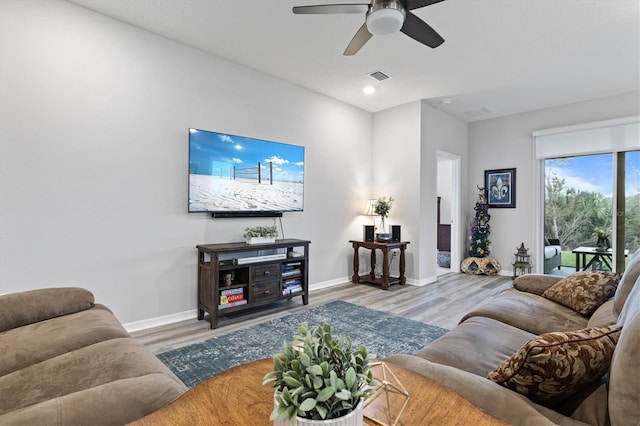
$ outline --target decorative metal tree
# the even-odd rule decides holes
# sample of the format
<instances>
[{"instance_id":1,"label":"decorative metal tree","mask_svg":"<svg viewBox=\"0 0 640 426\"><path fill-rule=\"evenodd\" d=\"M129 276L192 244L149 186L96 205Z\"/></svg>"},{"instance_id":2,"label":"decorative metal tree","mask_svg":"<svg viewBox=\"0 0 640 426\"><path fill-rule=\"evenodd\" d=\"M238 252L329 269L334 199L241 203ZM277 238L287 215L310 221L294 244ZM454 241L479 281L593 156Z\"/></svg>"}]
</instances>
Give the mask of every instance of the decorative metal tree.
<instances>
[{"instance_id":1,"label":"decorative metal tree","mask_svg":"<svg viewBox=\"0 0 640 426\"><path fill-rule=\"evenodd\" d=\"M474 208L475 212L475 217L472 221L471 228L471 234L469 238L470 243L469 248L469 256L482 258L489 256L490 252L489 246L490 242L489 238L490 230L489 221L491 217L488 211L488 205L486 201L485 192L484 188L478 187L479 191L479 199Z\"/></svg>"}]
</instances>

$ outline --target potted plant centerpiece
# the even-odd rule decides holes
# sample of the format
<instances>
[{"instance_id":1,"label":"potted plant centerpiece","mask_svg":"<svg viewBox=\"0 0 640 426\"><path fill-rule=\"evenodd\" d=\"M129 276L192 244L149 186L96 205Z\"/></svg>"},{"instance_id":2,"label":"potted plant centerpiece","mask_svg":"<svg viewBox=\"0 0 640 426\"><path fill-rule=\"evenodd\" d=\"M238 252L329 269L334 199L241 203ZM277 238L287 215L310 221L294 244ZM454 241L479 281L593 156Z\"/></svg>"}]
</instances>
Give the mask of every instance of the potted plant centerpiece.
<instances>
[{"instance_id":1,"label":"potted plant centerpiece","mask_svg":"<svg viewBox=\"0 0 640 426\"><path fill-rule=\"evenodd\" d=\"M389 214L391 209L392 203L394 201L392 197L387 198L385 197L381 197L376 201L374 209L375 213L380 216L380 224L376 231L376 240L380 242L387 242L391 240L390 234L387 228L386 218L387 218Z\"/></svg>"},{"instance_id":2,"label":"potted plant centerpiece","mask_svg":"<svg viewBox=\"0 0 640 426\"><path fill-rule=\"evenodd\" d=\"M340 336L337 340L332 336L333 329L329 324L317 325L310 329L307 323L301 323L292 345L284 341L283 352L273 356L274 370L264 376L263 385L271 384L275 390L275 407L271 415L276 425L363 425L363 401L375 391L372 387L380 384L369 369L367 349L365 345L353 350L351 340Z\"/></svg>"},{"instance_id":3,"label":"potted plant centerpiece","mask_svg":"<svg viewBox=\"0 0 640 426\"><path fill-rule=\"evenodd\" d=\"M273 243L278 235L278 230L276 225L271 226L261 226L249 227L245 228L243 235L247 244L252 244Z\"/></svg>"},{"instance_id":4,"label":"potted plant centerpiece","mask_svg":"<svg viewBox=\"0 0 640 426\"><path fill-rule=\"evenodd\" d=\"M598 250L602 251L606 250L611 247L609 238L611 234L611 230L595 227L592 236L597 238L597 241L596 245Z\"/></svg>"}]
</instances>

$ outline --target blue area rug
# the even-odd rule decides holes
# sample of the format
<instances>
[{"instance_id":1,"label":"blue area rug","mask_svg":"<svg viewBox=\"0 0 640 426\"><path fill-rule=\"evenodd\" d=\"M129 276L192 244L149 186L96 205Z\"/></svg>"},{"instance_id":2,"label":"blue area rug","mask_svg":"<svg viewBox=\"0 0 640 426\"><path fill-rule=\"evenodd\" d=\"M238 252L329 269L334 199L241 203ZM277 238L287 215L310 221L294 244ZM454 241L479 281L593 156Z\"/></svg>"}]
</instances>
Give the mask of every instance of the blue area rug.
<instances>
[{"instance_id":1,"label":"blue area rug","mask_svg":"<svg viewBox=\"0 0 640 426\"><path fill-rule=\"evenodd\" d=\"M291 341L294 333L302 322L307 322L310 326L326 322L332 325L336 336L343 335L352 339L353 344L357 347L364 343L371 357L380 358L397 353L412 353L416 351L447 332L445 329L342 301L335 301L280 318L254 325L238 331L157 355L159 359L173 371L188 387L192 387L204 380L235 366L269 357L281 351L284 340Z\"/></svg>"}]
</instances>

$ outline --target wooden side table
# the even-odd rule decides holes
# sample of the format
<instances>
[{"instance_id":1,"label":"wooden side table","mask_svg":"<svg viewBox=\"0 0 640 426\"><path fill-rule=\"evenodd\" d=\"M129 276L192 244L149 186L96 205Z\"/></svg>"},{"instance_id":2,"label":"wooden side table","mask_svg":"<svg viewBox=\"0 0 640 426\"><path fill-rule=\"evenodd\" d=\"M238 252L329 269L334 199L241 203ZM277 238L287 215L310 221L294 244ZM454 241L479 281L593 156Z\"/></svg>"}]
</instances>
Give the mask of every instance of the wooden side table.
<instances>
[{"instance_id":1,"label":"wooden side table","mask_svg":"<svg viewBox=\"0 0 640 426\"><path fill-rule=\"evenodd\" d=\"M148 426L213 425L274 425L269 419L274 404L272 387L261 385L263 376L273 368L272 359L264 359L230 369L195 386L171 404L129 425ZM505 425L507 424L487 414L453 391L426 377L388 362L389 367L409 392L410 398L406 408L399 420L398 425L430 424L443 426L464 424L483 425ZM380 397L365 410L365 424L378 424L366 418L369 409L378 416L384 408L385 398Z\"/></svg>"},{"instance_id":2,"label":"wooden side table","mask_svg":"<svg viewBox=\"0 0 640 426\"><path fill-rule=\"evenodd\" d=\"M387 243L349 240L354 249L352 282L356 284L360 282L367 282L381 285L382 289L387 290L391 284L398 284L403 285L406 283L405 270L405 251L409 242L391 242ZM370 263L371 268L369 274L359 275L359 260L358 251L361 247L371 250ZM399 277L390 276L389 265L390 261L389 256L389 251L395 249L400 249L399 268ZM375 277L376 257L376 250L380 250L383 256L382 265L382 273L380 277Z\"/></svg>"}]
</instances>

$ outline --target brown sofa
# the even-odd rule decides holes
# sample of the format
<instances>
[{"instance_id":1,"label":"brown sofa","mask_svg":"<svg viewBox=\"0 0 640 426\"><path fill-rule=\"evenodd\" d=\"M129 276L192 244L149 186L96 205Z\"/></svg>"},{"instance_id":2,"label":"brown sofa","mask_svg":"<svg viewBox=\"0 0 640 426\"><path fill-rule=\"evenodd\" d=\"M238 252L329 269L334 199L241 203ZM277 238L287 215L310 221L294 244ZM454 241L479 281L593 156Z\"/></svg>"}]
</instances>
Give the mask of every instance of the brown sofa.
<instances>
[{"instance_id":1,"label":"brown sofa","mask_svg":"<svg viewBox=\"0 0 640 426\"><path fill-rule=\"evenodd\" d=\"M412 355L403 354L387 357L387 362L405 367L433 379L450 388L491 415L515 425L545 425L549 424L578 425L582 424L624 426L640 424L640 249L631 259L619 282L614 296L599 307L588 317L542 296L543 292L562 278L543 275L526 275L515 279L513 288L507 289L466 315L454 329ZM538 403L487 378L490 372L512 356L529 341L544 333L617 325L623 326L611 359L604 367L608 373L581 391L565 400L548 403Z\"/></svg>"},{"instance_id":2,"label":"brown sofa","mask_svg":"<svg viewBox=\"0 0 640 426\"><path fill-rule=\"evenodd\" d=\"M53 288L3 295L0 299L0 424L57 425L75 425L124 424L144 416L172 402L187 390L184 384L147 349L143 345L131 338L109 309L94 302L94 297L89 291L79 288Z\"/></svg>"}]
</instances>

